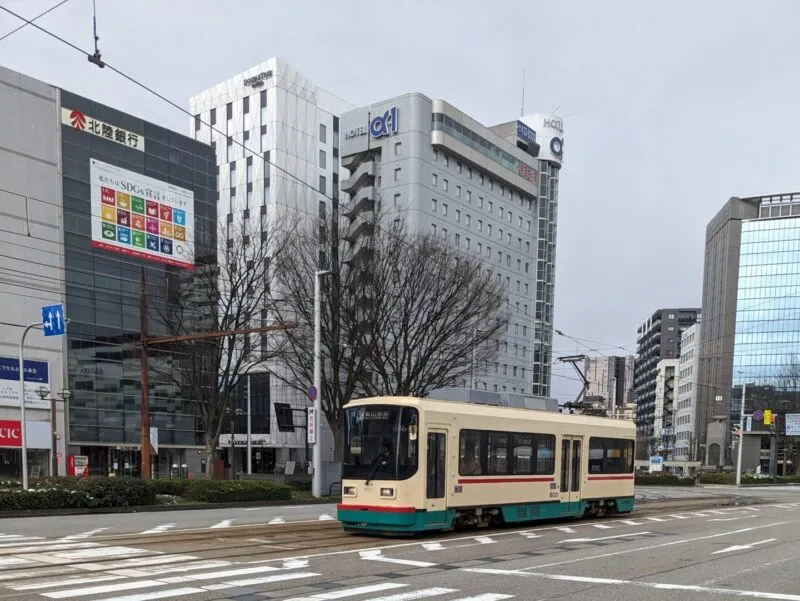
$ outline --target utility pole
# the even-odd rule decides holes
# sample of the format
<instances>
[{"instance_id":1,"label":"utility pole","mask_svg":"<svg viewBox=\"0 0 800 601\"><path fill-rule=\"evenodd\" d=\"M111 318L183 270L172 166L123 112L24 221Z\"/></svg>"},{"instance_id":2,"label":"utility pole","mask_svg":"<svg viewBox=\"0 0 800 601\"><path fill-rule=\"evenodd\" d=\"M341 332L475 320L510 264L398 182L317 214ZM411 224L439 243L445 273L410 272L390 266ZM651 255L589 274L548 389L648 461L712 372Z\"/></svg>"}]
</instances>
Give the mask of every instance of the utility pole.
<instances>
[{"instance_id":1,"label":"utility pole","mask_svg":"<svg viewBox=\"0 0 800 601\"><path fill-rule=\"evenodd\" d=\"M744 381L742 389L742 397L740 411L739 430L740 432L737 451L737 460L736 483L737 486L741 486L742 468L742 458L744 435L744 420L746 396L746 382Z\"/></svg>"},{"instance_id":2,"label":"utility pole","mask_svg":"<svg viewBox=\"0 0 800 601\"><path fill-rule=\"evenodd\" d=\"M140 379L142 392L141 413L141 454L142 478L149 481L150 477L151 450L150 445L150 411L148 391L148 347L150 346L219 338L230 336L285 330L297 327L295 323L278 324L258 327L197 333L193 334L174 336L148 337L147 307L145 273L142 267L140 294L140 343L141 371Z\"/></svg>"}]
</instances>

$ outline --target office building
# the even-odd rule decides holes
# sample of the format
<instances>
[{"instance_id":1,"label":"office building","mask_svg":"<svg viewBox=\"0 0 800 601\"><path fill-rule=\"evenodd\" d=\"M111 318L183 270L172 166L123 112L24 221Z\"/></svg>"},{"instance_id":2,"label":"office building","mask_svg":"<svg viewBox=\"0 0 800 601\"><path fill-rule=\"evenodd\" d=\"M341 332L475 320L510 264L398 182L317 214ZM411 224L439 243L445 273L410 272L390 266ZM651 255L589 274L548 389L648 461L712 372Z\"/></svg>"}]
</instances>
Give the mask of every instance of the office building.
<instances>
[{"instance_id":1,"label":"office building","mask_svg":"<svg viewBox=\"0 0 800 601\"><path fill-rule=\"evenodd\" d=\"M664 379L669 372L674 372L674 365L659 363L664 360L679 359L681 337L684 330L693 325L699 320L701 312L699 308L657 309L637 330L637 352L634 370L634 397L636 405L636 419L637 429L641 440L647 440L649 447L648 452L656 451L659 444L656 439L656 431L657 403L660 403L659 416L661 428L671 419L669 415L665 416L662 412L670 410L669 404L664 405L665 384ZM657 388L660 384L661 395L657 395ZM658 436L664 436L663 432L659 431Z\"/></svg>"},{"instance_id":2,"label":"office building","mask_svg":"<svg viewBox=\"0 0 800 601\"><path fill-rule=\"evenodd\" d=\"M758 206L757 216L741 221L735 331L733 354L732 402L729 420L738 424L742 395L742 384L747 384L745 412L753 417L746 425L745 440L762 439L760 444L745 445L743 450L765 448L764 457L752 456L744 460L751 465L760 463L762 468L771 466L782 474L784 470L784 456L782 448L770 449L769 426L764 427L764 414L769 410L775 417L774 428L780 436L788 428L787 435L798 436L792 417L800 414L800 356L797 349L800 344L800 297L797 292L800 285L800 193L791 193L744 199ZM762 416L753 413L760 409Z\"/></svg>"},{"instance_id":3,"label":"office building","mask_svg":"<svg viewBox=\"0 0 800 601\"><path fill-rule=\"evenodd\" d=\"M351 173L341 189L350 195L348 210L352 217L373 212L379 200L386 214L403 219L412 231L431 232L465 252L476 254L506 287L510 316L508 334L499 342L500 354L487 373L476 374L473 384L465 380L456 384L484 391L545 398L550 396L553 297L558 191L563 143L561 120L538 115L493 127L485 126L443 100L433 100L415 92L380 102L342 114L342 162Z\"/></svg>"},{"instance_id":4,"label":"office building","mask_svg":"<svg viewBox=\"0 0 800 601\"><path fill-rule=\"evenodd\" d=\"M700 322L684 330L681 341L680 357L678 367L677 402L674 421L675 439L675 459L685 461L694 461L700 458L696 432L696 409L698 394L700 388L697 383L699 360L699 351L702 326Z\"/></svg>"},{"instance_id":5,"label":"office building","mask_svg":"<svg viewBox=\"0 0 800 601\"><path fill-rule=\"evenodd\" d=\"M622 407L633 404L634 355L621 357L617 356L603 356L587 357L585 361L584 372L589 385L586 396L602 397L610 414Z\"/></svg>"},{"instance_id":6,"label":"office building","mask_svg":"<svg viewBox=\"0 0 800 601\"><path fill-rule=\"evenodd\" d=\"M676 384L679 359L662 359L657 363L652 442L655 452L672 459L674 450L674 425Z\"/></svg>"},{"instance_id":7,"label":"office building","mask_svg":"<svg viewBox=\"0 0 800 601\"><path fill-rule=\"evenodd\" d=\"M354 107L316 85L287 63L274 57L233 76L192 97L189 102L193 118L189 126L194 138L212 146L216 152L218 179L218 218L220 223L236 223L247 220L251 231L266 233L270 224L279 223L284 217L297 215L322 222L332 213L329 198L339 198L339 114ZM269 422L269 428L254 428L252 438L257 462L272 467L291 461L304 461L306 445L305 410L309 403L307 397L275 375L285 368L276 361L269 361L252 372L251 378L258 378L269 391L270 401L262 418ZM245 424L243 420L235 423L234 434L238 465L245 465ZM230 444L231 434L225 430L219 441L223 447ZM253 334L253 345L268 344L268 338Z\"/></svg>"}]
</instances>

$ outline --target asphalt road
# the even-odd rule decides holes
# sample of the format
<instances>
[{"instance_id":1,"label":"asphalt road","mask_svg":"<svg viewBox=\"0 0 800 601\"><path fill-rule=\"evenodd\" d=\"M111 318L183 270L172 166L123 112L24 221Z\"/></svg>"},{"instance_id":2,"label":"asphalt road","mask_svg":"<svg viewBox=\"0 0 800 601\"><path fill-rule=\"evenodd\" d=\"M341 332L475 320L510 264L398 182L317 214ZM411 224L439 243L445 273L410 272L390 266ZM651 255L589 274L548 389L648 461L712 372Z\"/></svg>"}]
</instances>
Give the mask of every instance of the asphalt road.
<instances>
[{"instance_id":1,"label":"asphalt road","mask_svg":"<svg viewBox=\"0 0 800 601\"><path fill-rule=\"evenodd\" d=\"M800 601L800 582L794 569L800 549L800 496L797 501L649 515L643 518L587 520L513 530L473 531L452 538L432 537L404 541L377 539L372 550L310 552L306 555L264 559L256 551L245 561L207 560L187 548L185 553L153 557L151 552L111 541L98 545L85 538L63 549L54 541L43 540L32 551L28 542L0 538L0 598L27 601L67 600L146 601L153 599L184 599L200 601L304 600L399 601L430 599L445 601L500 601L504 600L615 601L681 601L699 599L763 598L780 601Z\"/></svg>"},{"instance_id":2,"label":"asphalt road","mask_svg":"<svg viewBox=\"0 0 800 601\"><path fill-rule=\"evenodd\" d=\"M251 524L283 523L332 520L336 518L336 504L331 504L300 505L176 511L43 517L29 518L0 518L0 534L51 537L145 533L203 529L218 529ZM766 497L770 499L800 498L800 487L763 487L738 489L734 486L668 487L636 487L637 502L642 503L662 500L741 496Z\"/></svg>"}]
</instances>

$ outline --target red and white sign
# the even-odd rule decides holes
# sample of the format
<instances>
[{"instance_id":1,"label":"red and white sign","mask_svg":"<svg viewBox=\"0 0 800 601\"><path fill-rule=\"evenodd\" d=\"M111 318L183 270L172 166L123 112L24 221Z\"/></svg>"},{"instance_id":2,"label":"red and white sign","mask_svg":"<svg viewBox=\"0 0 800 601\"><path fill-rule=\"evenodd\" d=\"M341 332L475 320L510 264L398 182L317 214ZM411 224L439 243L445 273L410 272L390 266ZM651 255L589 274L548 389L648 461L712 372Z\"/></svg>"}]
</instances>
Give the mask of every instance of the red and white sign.
<instances>
[{"instance_id":1,"label":"red and white sign","mask_svg":"<svg viewBox=\"0 0 800 601\"><path fill-rule=\"evenodd\" d=\"M21 431L21 425L20 421L14 420L0 420L0 447L12 447L21 448L22 444Z\"/></svg>"}]
</instances>

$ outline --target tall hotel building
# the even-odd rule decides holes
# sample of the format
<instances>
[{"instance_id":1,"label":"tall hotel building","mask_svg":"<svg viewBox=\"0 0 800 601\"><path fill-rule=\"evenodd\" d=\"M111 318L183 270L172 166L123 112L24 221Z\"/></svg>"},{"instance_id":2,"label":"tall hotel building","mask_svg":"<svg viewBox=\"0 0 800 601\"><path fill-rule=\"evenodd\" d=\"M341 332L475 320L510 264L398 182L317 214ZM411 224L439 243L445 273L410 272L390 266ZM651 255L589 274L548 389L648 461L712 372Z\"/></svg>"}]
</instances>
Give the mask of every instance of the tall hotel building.
<instances>
[{"instance_id":1,"label":"tall hotel building","mask_svg":"<svg viewBox=\"0 0 800 601\"><path fill-rule=\"evenodd\" d=\"M194 138L212 146L216 152L218 176L218 219L220 223L241 223L242 219L250 220L250 227L262 232L277 218L292 213L314 219L323 219L330 214L329 199L339 197L339 115L354 107L316 85L279 58L273 57L201 92L190 99L190 109L194 117L190 126ZM252 441L260 463L266 455L269 465L289 460L301 460L306 438L302 413L308 402L306 398L270 374L281 367L270 364L269 371L253 372L250 378L269 398L260 417L270 424L269 429L253 432ZM236 427L234 435L237 448L245 443L246 433L243 419ZM220 443L223 447L230 444L230 434L221 434ZM242 455L236 458L238 465L244 465L246 458Z\"/></svg>"},{"instance_id":2,"label":"tall hotel building","mask_svg":"<svg viewBox=\"0 0 800 601\"><path fill-rule=\"evenodd\" d=\"M539 397L550 396L558 184L562 162L563 124L557 117L534 115L492 127L484 126L446 102L415 93L403 95L342 114L342 164L351 174L341 187L350 197L347 209L353 218L373 212L380 203L384 214L401 216L412 231L431 232L462 250L477 255L505 286L510 313L509 329L500 343L500 354L487 373L477 374L472 384L465 380L455 384L484 391Z\"/></svg>"}]
</instances>

